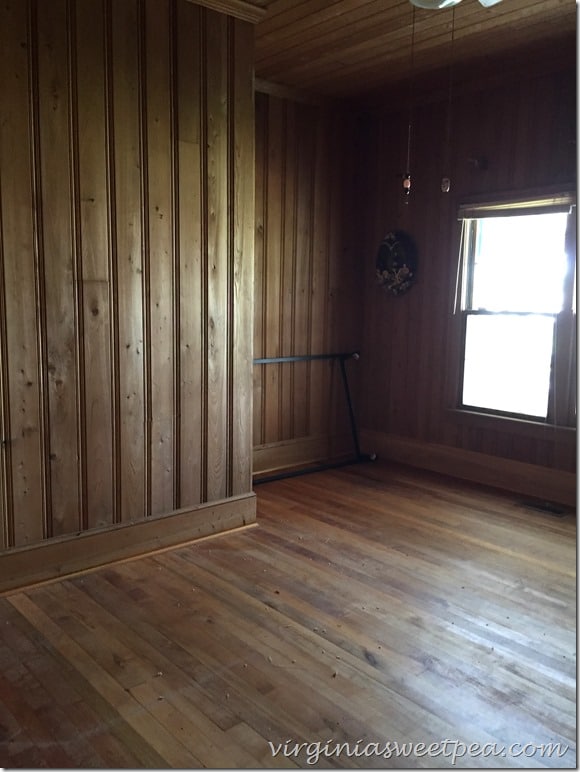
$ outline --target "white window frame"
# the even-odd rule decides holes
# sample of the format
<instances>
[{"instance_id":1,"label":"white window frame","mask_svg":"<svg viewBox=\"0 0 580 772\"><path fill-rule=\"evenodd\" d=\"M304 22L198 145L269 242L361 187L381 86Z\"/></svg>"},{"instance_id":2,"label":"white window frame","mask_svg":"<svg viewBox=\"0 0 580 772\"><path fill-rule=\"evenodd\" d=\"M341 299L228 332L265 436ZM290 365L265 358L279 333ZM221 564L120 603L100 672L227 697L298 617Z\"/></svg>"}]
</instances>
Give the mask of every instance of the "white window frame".
<instances>
[{"instance_id":1,"label":"white window frame","mask_svg":"<svg viewBox=\"0 0 580 772\"><path fill-rule=\"evenodd\" d=\"M576 199L574 193L564 192L545 196L537 196L522 198L504 198L500 201L480 203L460 204L458 211L458 219L462 225L454 306L454 313L461 316L461 324L456 409L492 416L533 421L563 427L576 426L576 311L574 301L575 296L576 232ZM568 269L564 291L563 311L554 314L554 342L550 380L547 415L545 419L520 413L515 413L462 404L467 318L482 311L470 308L477 225L478 221L488 217L512 216L548 213L553 212L568 212L568 223L566 237L566 249ZM485 311L486 315L505 312Z\"/></svg>"}]
</instances>

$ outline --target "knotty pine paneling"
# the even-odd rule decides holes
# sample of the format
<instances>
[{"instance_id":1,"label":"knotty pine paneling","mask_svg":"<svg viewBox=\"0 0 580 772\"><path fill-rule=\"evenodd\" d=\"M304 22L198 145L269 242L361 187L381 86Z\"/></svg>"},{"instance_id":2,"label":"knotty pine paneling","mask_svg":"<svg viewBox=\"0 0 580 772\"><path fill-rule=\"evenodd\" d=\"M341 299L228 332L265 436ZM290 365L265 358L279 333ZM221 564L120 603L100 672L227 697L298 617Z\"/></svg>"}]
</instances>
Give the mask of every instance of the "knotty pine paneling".
<instances>
[{"instance_id":1,"label":"knotty pine paneling","mask_svg":"<svg viewBox=\"0 0 580 772\"><path fill-rule=\"evenodd\" d=\"M482 416L458 416L447 409L453 405L452 363L459 343L451 321L460 233L456 217L457 204L466 197L508 191L536 189L546 186L575 186L575 75L571 70L553 74L515 81L482 92L472 88L453 98L448 167L444 162L447 102L416 105L413 112L411 154L412 192L407 206L403 200L400 181L406 165L408 105L397 111L391 103L382 113L368 114L359 137L366 151L366 181L361 197L369 203L365 224L366 254L364 306L365 326L361 363L364 393L361 423L368 430L571 471L575 470L575 431L494 419ZM419 258L417 281L407 295L390 297L375 283L374 262L379 242L389 230L399 228L408 231L417 243ZM439 192L441 176L451 176L452 188L448 196ZM485 168L476 168L472 159L485 158Z\"/></svg>"},{"instance_id":2,"label":"knotty pine paneling","mask_svg":"<svg viewBox=\"0 0 580 772\"><path fill-rule=\"evenodd\" d=\"M0 245L1 547L5 549L154 516L251 491L251 441L253 190L253 31L250 24L182 0L6 0L0 10Z\"/></svg>"},{"instance_id":3,"label":"knotty pine paneling","mask_svg":"<svg viewBox=\"0 0 580 772\"><path fill-rule=\"evenodd\" d=\"M31 24L25 4L2 5L2 33L5 40L0 48L2 58L0 96L2 102L0 199L1 203L3 280L2 317L2 386L4 433L2 445L4 492L3 508L10 506L11 516L2 520L5 545L41 539L47 532L48 481L46 463L48 456L46 442L46 383L47 377L44 315L40 307L41 284L38 280L40 259L38 217L38 208L33 208L33 201L37 199L37 147L32 116L37 88L29 76L30 53L27 46L28 28ZM18 436L18 443L6 443L6 435ZM15 184L7 188L6 179L14 180ZM27 517L27 512L35 512L34 518Z\"/></svg>"},{"instance_id":4,"label":"knotty pine paneling","mask_svg":"<svg viewBox=\"0 0 580 772\"><path fill-rule=\"evenodd\" d=\"M80 306L78 312L83 331L79 353L79 375L84 389L80 407L80 458L92 460L82 466L82 488L84 497L81 509L84 529L105 526L113 519L116 505L114 453L115 417L113 397L115 393L113 377L114 367L112 325L112 287L109 280L112 262L112 249L109 243L110 217L110 146L106 140L108 131L108 98L110 78L105 40L106 18L102 7L84 1L74 6L74 53L76 108L75 168L77 191L75 210L79 261L82 271L79 295Z\"/></svg>"},{"instance_id":5,"label":"knotty pine paneling","mask_svg":"<svg viewBox=\"0 0 580 772\"><path fill-rule=\"evenodd\" d=\"M254 353L256 358L333 353L354 350L359 346L362 315L358 299L361 288L354 237L358 225L355 208L355 180L359 168L355 154L344 151L352 145L353 119L335 107L304 103L259 92L256 96L256 201ZM338 450L335 438L347 436L347 452L352 448L338 362L319 361L262 365L254 367L254 451L274 446L267 463L274 466L286 457L274 447L280 443L298 443L294 462L305 461L314 438L325 446L324 455L329 457ZM350 384L355 394L358 364L347 363ZM255 453L255 471L261 471L262 453Z\"/></svg>"}]
</instances>

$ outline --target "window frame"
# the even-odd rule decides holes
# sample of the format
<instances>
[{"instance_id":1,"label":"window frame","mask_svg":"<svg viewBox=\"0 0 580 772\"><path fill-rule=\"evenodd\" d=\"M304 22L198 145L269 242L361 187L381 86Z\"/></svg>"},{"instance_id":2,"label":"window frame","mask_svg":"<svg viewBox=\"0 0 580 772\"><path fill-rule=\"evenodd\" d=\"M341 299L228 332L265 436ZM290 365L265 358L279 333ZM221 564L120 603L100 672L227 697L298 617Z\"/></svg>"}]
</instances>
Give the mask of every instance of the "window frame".
<instances>
[{"instance_id":1,"label":"window frame","mask_svg":"<svg viewBox=\"0 0 580 772\"><path fill-rule=\"evenodd\" d=\"M450 372L455 374L451 409L459 413L484 416L490 419L512 420L564 429L576 428L576 310L573 303L576 277L576 193L565 190L522 195L507 194L496 199L459 204L457 217L460 229L460 241L454 299L453 316L459 319L455 363ZM560 312L536 312L534 316L547 316L554 319L554 333L547 413L545 417L469 405L463 402L467 321L469 315L523 315L527 312L491 311L471 308L473 301L473 277L477 238L477 222L488 217L511 216L549 213L552 212L567 212L566 249L568 268L566 275L563 307Z\"/></svg>"}]
</instances>

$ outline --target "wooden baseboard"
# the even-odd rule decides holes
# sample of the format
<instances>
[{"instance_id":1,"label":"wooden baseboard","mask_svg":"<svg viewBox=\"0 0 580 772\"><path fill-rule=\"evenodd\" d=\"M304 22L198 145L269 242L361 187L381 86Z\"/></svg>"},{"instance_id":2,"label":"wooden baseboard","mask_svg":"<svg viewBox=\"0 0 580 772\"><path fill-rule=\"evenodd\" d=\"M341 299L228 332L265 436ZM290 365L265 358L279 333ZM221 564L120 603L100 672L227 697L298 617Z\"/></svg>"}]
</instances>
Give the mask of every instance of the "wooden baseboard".
<instances>
[{"instance_id":1,"label":"wooden baseboard","mask_svg":"<svg viewBox=\"0 0 580 772\"><path fill-rule=\"evenodd\" d=\"M574 473L507 459L453 447L434 444L394 435L364 429L361 433L361 446L365 452L375 452L380 459L385 459L496 487L527 496L572 507L576 507L576 474Z\"/></svg>"},{"instance_id":2,"label":"wooden baseboard","mask_svg":"<svg viewBox=\"0 0 580 772\"><path fill-rule=\"evenodd\" d=\"M332 437L322 436L307 437L253 447L253 469L254 475L276 472L322 462L338 460L354 454L353 441L349 435L338 435Z\"/></svg>"},{"instance_id":3,"label":"wooden baseboard","mask_svg":"<svg viewBox=\"0 0 580 772\"><path fill-rule=\"evenodd\" d=\"M0 593L81 572L114 562L173 547L252 524L256 522L256 495L252 493L176 511L166 515L79 534L75 536L58 538L0 553Z\"/></svg>"}]
</instances>

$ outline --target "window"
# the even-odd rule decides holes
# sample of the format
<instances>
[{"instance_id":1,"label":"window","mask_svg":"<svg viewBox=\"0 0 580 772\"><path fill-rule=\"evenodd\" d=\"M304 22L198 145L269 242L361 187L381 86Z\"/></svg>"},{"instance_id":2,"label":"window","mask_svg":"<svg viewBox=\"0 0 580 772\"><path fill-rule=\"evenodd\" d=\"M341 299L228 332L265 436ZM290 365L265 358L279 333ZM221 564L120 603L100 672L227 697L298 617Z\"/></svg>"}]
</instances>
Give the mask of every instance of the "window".
<instances>
[{"instance_id":1,"label":"window","mask_svg":"<svg viewBox=\"0 0 580 772\"><path fill-rule=\"evenodd\" d=\"M459 402L461 408L504 415L514 415L561 425L575 424L576 327L575 314L575 210L571 196L561 196L549 199L460 207L459 217L462 222L461 272L462 360Z\"/></svg>"}]
</instances>

